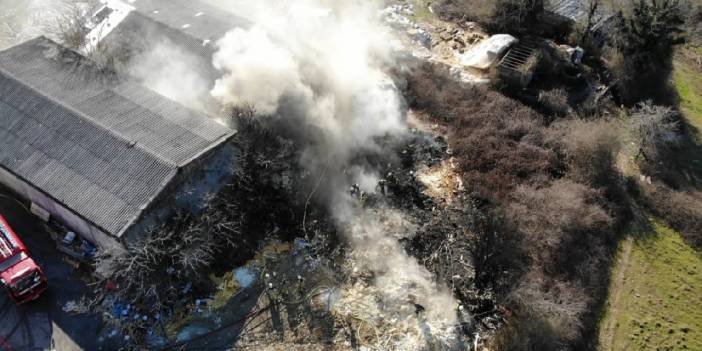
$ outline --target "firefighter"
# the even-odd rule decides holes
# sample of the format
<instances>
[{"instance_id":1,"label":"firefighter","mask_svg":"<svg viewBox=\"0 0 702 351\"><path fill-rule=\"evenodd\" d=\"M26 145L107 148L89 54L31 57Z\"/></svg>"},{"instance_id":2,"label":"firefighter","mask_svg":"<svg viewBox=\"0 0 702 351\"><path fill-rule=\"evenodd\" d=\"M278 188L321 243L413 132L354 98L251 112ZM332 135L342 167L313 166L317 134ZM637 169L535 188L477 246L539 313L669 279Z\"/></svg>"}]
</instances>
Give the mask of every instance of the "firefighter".
<instances>
[{"instance_id":1,"label":"firefighter","mask_svg":"<svg viewBox=\"0 0 702 351\"><path fill-rule=\"evenodd\" d=\"M377 189L379 189L382 195L386 195L386 190L387 180L383 178L378 181Z\"/></svg>"},{"instance_id":2,"label":"firefighter","mask_svg":"<svg viewBox=\"0 0 702 351\"><path fill-rule=\"evenodd\" d=\"M361 192L360 188L358 184L353 184L350 189L350 194L354 196L358 196Z\"/></svg>"},{"instance_id":3,"label":"firefighter","mask_svg":"<svg viewBox=\"0 0 702 351\"><path fill-rule=\"evenodd\" d=\"M396 177L394 173L393 172L389 172L385 178L387 182L395 183L396 181Z\"/></svg>"}]
</instances>

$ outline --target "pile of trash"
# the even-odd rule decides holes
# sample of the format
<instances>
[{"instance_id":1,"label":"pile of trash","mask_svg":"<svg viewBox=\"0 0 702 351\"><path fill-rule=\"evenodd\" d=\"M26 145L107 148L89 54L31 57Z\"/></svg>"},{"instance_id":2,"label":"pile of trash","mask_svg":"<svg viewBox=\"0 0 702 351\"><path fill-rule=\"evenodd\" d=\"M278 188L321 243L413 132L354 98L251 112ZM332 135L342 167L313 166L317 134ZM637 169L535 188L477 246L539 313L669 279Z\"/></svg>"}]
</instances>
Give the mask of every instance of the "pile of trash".
<instances>
[{"instance_id":1,"label":"pile of trash","mask_svg":"<svg viewBox=\"0 0 702 351\"><path fill-rule=\"evenodd\" d=\"M403 5L392 5L380 11L380 17L387 25L396 30L405 32L413 45L418 47L413 50L414 55L425 57L430 55L429 51L432 47L432 36L429 31L411 20L410 18L414 16L414 6L411 4Z\"/></svg>"},{"instance_id":2,"label":"pile of trash","mask_svg":"<svg viewBox=\"0 0 702 351\"><path fill-rule=\"evenodd\" d=\"M507 34L497 34L485 39L465 53L459 56L460 63L465 66L477 69L484 70L488 69L506 52L508 48L515 44L518 40L512 36Z\"/></svg>"},{"instance_id":3,"label":"pile of trash","mask_svg":"<svg viewBox=\"0 0 702 351\"><path fill-rule=\"evenodd\" d=\"M477 24L472 22L457 24L442 21L437 18L429 22L416 23L411 20L414 15L414 7L410 4L403 5L393 5L381 10L380 16L386 24L400 33L404 38L404 44L405 50L409 50L412 56L422 59L444 64L450 67L455 78L462 81L476 84L489 82L487 69L493 64L516 39L505 35L489 36L486 31Z\"/></svg>"}]
</instances>

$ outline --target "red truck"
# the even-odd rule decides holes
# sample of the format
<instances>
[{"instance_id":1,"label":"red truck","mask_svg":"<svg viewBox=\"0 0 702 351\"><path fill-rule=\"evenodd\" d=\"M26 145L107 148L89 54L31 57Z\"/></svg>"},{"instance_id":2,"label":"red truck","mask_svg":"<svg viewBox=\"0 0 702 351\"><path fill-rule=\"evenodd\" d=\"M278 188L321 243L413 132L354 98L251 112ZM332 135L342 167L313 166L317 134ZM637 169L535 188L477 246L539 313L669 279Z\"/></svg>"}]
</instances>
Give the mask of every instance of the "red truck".
<instances>
[{"instance_id":1,"label":"red truck","mask_svg":"<svg viewBox=\"0 0 702 351\"><path fill-rule=\"evenodd\" d=\"M7 288L10 296L18 305L38 298L47 286L47 281L45 275L42 270L34 261L24 245L2 215L0 215L0 283Z\"/></svg>"}]
</instances>

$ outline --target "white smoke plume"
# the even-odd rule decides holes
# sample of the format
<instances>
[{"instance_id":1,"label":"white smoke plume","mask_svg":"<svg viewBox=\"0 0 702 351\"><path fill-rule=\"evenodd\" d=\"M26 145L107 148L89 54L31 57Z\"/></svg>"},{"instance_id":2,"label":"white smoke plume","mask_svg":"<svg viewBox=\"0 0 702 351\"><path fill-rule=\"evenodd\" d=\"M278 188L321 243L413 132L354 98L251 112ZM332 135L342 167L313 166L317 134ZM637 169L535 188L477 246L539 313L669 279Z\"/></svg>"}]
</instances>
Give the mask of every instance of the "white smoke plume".
<instances>
[{"instance_id":1,"label":"white smoke plume","mask_svg":"<svg viewBox=\"0 0 702 351\"><path fill-rule=\"evenodd\" d=\"M325 131L333 151L343 158L348 150L372 147L374 138L391 133L402 133L405 128L398 95L379 68L390 55L385 45L388 35L387 30L375 21L375 8L371 5L344 1L327 2L328 8L319 1L260 1L238 12L251 14L256 25L249 30L235 29L218 42L219 51L214 55L214 66L225 73L212 90L212 95L225 104L253 103L264 115L277 113L283 98L294 99L296 106L303 106L308 123Z\"/></svg>"},{"instance_id":2,"label":"white smoke plume","mask_svg":"<svg viewBox=\"0 0 702 351\"><path fill-rule=\"evenodd\" d=\"M376 171L351 165L349 160L363 150L381 151L375 140L385 136L403 136L407 131L401 99L397 90L382 70L392 63L390 32L378 21L378 8L371 3L358 1L289 0L285 1L258 1L245 10L238 6L236 13L248 13L255 26L249 29L234 29L217 43L219 49L213 59L214 66L223 72L223 77L218 80L210 93L224 105L253 104L267 118L287 118L291 115L302 116L302 126L323 133L321 144L308 151L301 162L318 174L323 167L332 187L327 198L333 214L354 249L349 256L351 269L369 272L373 277L371 286L345 286L336 311L341 314L372 313L368 318L379 328L392 328L403 337L394 339L393 349L426 349L436 344L447 346L453 342L453 327L456 323L456 301L446 287L436 283L431 273L415 259L407 255L396 238L411 236L413 228L409 220L394 212L379 213L362 208L355 197L348 195L349 177L358 183L361 189L371 193L380 177ZM426 310L420 316L415 309L420 305Z\"/></svg>"},{"instance_id":3,"label":"white smoke plume","mask_svg":"<svg viewBox=\"0 0 702 351\"><path fill-rule=\"evenodd\" d=\"M204 76L205 69L199 69L200 61L194 54L164 38L152 41L158 43L154 46L150 47L134 56L125 69L129 75L146 87L158 93L191 109L216 115L216 109L213 104L209 103L212 99L209 95L210 83Z\"/></svg>"}]
</instances>

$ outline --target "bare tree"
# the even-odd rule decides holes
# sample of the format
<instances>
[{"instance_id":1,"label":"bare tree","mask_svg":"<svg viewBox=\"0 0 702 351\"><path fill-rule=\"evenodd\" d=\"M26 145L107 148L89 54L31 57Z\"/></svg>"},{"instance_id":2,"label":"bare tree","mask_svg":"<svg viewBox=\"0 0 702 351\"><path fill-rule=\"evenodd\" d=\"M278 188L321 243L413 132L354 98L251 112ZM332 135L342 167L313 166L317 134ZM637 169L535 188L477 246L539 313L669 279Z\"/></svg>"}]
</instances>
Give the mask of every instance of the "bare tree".
<instances>
[{"instance_id":1,"label":"bare tree","mask_svg":"<svg viewBox=\"0 0 702 351\"><path fill-rule=\"evenodd\" d=\"M532 25L544 11L544 0L498 0L495 5L493 16L493 22L497 25L507 30L516 31L521 31Z\"/></svg>"},{"instance_id":2,"label":"bare tree","mask_svg":"<svg viewBox=\"0 0 702 351\"><path fill-rule=\"evenodd\" d=\"M600 7L600 0L589 0L587 4L587 9L588 13L587 18L586 25L581 37L580 44L584 46L589 37L591 33L590 32L599 19L598 16L598 11Z\"/></svg>"},{"instance_id":3,"label":"bare tree","mask_svg":"<svg viewBox=\"0 0 702 351\"><path fill-rule=\"evenodd\" d=\"M48 32L52 35L63 45L74 50L81 50L87 45L87 35L90 31L90 23L93 12L97 9L100 4L98 1L92 0L85 3L79 3L75 1L67 0L62 0L60 13L53 22L49 24Z\"/></svg>"},{"instance_id":4,"label":"bare tree","mask_svg":"<svg viewBox=\"0 0 702 351\"><path fill-rule=\"evenodd\" d=\"M642 156L647 161L657 162L663 159L672 148L678 145L682 142L682 137L679 130L679 125L680 117L679 112L670 107L654 105L651 101L647 101L638 105L631 115L631 123L638 145L638 156Z\"/></svg>"}]
</instances>

